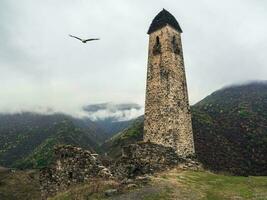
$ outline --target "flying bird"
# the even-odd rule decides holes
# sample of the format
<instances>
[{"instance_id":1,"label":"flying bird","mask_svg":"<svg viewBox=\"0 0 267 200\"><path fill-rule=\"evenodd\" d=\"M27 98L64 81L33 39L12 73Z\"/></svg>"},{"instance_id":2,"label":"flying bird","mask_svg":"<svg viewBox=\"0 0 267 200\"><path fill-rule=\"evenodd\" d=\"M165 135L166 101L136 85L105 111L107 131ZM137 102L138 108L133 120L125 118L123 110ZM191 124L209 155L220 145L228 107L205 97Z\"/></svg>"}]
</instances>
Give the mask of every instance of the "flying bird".
<instances>
[{"instance_id":1,"label":"flying bird","mask_svg":"<svg viewBox=\"0 0 267 200\"><path fill-rule=\"evenodd\" d=\"M83 39L80 38L72 35L69 35L69 36L77 39L83 42L84 43L88 42L88 41L101 40L99 38L95 38Z\"/></svg>"}]
</instances>

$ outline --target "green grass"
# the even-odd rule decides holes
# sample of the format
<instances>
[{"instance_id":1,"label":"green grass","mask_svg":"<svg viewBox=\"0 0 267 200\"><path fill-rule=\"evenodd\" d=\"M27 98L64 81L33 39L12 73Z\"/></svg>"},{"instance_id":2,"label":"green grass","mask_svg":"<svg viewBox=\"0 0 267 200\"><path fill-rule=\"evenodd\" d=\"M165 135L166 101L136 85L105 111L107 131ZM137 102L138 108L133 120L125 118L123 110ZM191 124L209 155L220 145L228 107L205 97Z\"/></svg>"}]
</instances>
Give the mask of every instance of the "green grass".
<instances>
[{"instance_id":1,"label":"green grass","mask_svg":"<svg viewBox=\"0 0 267 200\"><path fill-rule=\"evenodd\" d=\"M17 171L15 172L0 172L0 199L3 200L34 200L39 200L41 193L40 195L38 176L38 172L34 171Z\"/></svg>"},{"instance_id":2,"label":"green grass","mask_svg":"<svg viewBox=\"0 0 267 200\"><path fill-rule=\"evenodd\" d=\"M183 173L183 178L178 176L177 181L182 184L186 187L191 188L192 191L204 194L202 199L212 200L231 199L237 198L235 199L260 199L260 197L266 197L267 200L267 177L248 177L232 176L220 175L207 172L192 172L188 171L188 172Z\"/></svg>"}]
</instances>

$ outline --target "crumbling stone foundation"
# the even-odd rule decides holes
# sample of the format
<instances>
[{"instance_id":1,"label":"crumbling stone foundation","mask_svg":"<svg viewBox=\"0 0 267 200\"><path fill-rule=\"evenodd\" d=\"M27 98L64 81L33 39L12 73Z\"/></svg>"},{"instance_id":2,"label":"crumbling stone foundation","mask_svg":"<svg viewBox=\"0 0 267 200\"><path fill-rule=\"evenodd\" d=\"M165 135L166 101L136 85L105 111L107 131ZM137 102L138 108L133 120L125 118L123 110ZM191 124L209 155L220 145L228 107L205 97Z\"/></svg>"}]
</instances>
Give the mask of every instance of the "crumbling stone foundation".
<instances>
[{"instance_id":1,"label":"crumbling stone foundation","mask_svg":"<svg viewBox=\"0 0 267 200\"><path fill-rule=\"evenodd\" d=\"M45 168L40 171L40 181L42 196L43 199L45 199L49 196L53 196L59 191L63 191L67 189L72 185L78 183L82 183L88 181L93 178L111 178L112 176L111 172L103 165L97 154L93 154L89 151L76 147L71 146L59 146L55 148L55 163L51 167Z\"/></svg>"},{"instance_id":2,"label":"crumbling stone foundation","mask_svg":"<svg viewBox=\"0 0 267 200\"><path fill-rule=\"evenodd\" d=\"M80 183L93 181L96 179L113 179L122 182L126 179L135 179L136 177L145 175L174 168L179 166L183 169L197 169L200 167L199 163L194 160L194 158L186 158L178 156L175 149L158 144L147 142L141 142L136 144L132 144L124 147L122 157L115 161L109 166L104 166L102 161L97 154L94 154L89 151L80 148L67 145L63 146L59 146L55 148L55 160L52 166L45 168L40 171L40 180L42 199L53 196L59 192L67 190L71 186Z\"/></svg>"},{"instance_id":3,"label":"crumbling stone foundation","mask_svg":"<svg viewBox=\"0 0 267 200\"><path fill-rule=\"evenodd\" d=\"M147 142L141 142L137 144L132 144L123 148L123 153L122 157L117 160L113 166L111 166L112 173L117 177L122 178L133 178L137 176L148 174L153 174L153 173L170 169L174 167L180 166L183 168L199 168L200 164L191 157L186 158L178 156L176 152L173 148L158 144Z\"/></svg>"}]
</instances>

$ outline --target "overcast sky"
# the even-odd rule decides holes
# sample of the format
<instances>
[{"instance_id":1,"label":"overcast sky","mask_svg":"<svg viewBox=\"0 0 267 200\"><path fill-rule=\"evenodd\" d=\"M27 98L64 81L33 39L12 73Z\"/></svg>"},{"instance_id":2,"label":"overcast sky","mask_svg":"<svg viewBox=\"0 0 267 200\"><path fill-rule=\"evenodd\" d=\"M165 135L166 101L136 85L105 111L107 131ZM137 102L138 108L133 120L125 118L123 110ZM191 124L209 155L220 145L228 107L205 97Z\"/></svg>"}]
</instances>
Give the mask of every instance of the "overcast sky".
<instances>
[{"instance_id":1,"label":"overcast sky","mask_svg":"<svg viewBox=\"0 0 267 200\"><path fill-rule=\"evenodd\" d=\"M179 22L184 32L182 36L190 103L195 103L215 90L227 85L252 80L265 80L267 75L267 1L259 0L255 1L251 0L155 0L151 1L137 0L44 0L0 0L0 112L31 111L44 111L48 109L69 113L77 114L83 105L106 102L132 102L144 105L148 44L147 30L155 15L164 8L171 12ZM82 37L101 37L100 41L83 44L67 35L72 34Z\"/></svg>"}]
</instances>

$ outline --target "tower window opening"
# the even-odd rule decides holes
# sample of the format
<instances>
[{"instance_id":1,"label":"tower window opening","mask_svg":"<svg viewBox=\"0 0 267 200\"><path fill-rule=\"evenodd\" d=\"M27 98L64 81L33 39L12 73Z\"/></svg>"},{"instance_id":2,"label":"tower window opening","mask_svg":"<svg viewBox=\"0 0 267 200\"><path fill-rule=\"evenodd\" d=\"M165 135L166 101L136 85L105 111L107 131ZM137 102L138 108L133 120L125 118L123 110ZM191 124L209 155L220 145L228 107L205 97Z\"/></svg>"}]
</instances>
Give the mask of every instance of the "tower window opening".
<instances>
[{"instance_id":1,"label":"tower window opening","mask_svg":"<svg viewBox=\"0 0 267 200\"><path fill-rule=\"evenodd\" d=\"M158 37L157 35L156 40L156 44L159 45L160 45L159 35Z\"/></svg>"},{"instance_id":2,"label":"tower window opening","mask_svg":"<svg viewBox=\"0 0 267 200\"><path fill-rule=\"evenodd\" d=\"M170 79L169 75L170 75L168 70L167 70L162 67L160 67L160 71L161 83L165 85L164 87L167 89L165 90L167 93L168 95L170 92Z\"/></svg>"},{"instance_id":3,"label":"tower window opening","mask_svg":"<svg viewBox=\"0 0 267 200\"><path fill-rule=\"evenodd\" d=\"M159 36L156 37L156 42L153 48L153 54L156 55L161 53L161 46Z\"/></svg>"},{"instance_id":4,"label":"tower window opening","mask_svg":"<svg viewBox=\"0 0 267 200\"><path fill-rule=\"evenodd\" d=\"M172 42L173 50L175 54L180 54L180 48L179 47L175 36L173 36Z\"/></svg>"}]
</instances>

